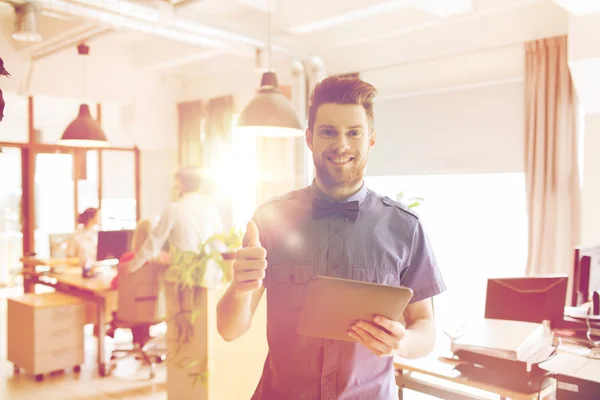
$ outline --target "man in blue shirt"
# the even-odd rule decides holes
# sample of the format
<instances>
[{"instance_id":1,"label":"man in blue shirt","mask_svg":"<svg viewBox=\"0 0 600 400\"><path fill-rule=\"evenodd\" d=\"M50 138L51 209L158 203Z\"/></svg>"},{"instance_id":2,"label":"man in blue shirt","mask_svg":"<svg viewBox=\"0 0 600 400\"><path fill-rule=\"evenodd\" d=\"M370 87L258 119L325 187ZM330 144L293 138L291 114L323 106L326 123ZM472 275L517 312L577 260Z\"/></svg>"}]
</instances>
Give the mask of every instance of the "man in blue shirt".
<instances>
[{"instance_id":1,"label":"man in blue shirt","mask_svg":"<svg viewBox=\"0 0 600 400\"><path fill-rule=\"evenodd\" d=\"M405 206L373 192L365 186L363 176L369 154L375 143L373 105L376 89L360 79L329 77L317 85L311 98L306 142L313 154L317 175L312 185L269 201L258 208L246 232L244 249L239 250L234 267L234 280L220 301L217 310L218 329L224 339L233 340L245 333L251 325L253 315L263 293L267 288L267 336L269 349L262 376L254 395L255 400L286 399L377 399L397 399L392 356L397 355L407 358L423 357L432 351L436 339L431 297L444 291L445 287L432 250L418 217ZM297 335L296 330L307 293L307 283L315 274L412 288L414 295L401 322L380 317L373 322L359 321L347 333L354 341L341 341Z\"/></svg>"}]
</instances>

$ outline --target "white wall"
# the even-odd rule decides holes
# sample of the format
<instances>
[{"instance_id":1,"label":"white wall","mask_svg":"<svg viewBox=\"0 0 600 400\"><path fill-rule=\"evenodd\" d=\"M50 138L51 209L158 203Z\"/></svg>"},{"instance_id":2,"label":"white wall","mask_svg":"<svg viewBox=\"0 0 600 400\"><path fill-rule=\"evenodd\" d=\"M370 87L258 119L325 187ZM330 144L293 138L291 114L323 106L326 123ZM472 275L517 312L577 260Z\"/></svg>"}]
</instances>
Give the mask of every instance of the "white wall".
<instances>
[{"instance_id":1,"label":"white wall","mask_svg":"<svg viewBox=\"0 0 600 400\"><path fill-rule=\"evenodd\" d=\"M180 94L180 87L178 82L171 79L165 79L155 80L152 85L146 85L138 91L134 109L135 115L134 119L136 128L134 139L141 151L141 195L142 203L141 214L142 218L152 218L161 212L164 207L171 199L174 174L177 168L178 140L178 134L176 106L176 99Z\"/></svg>"},{"instance_id":2,"label":"white wall","mask_svg":"<svg viewBox=\"0 0 600 400\"><path fill-rule=\"evenodd\" d=\"M600 150L600 28L600 13L583 17L571 16L569 20L569 67L581 105L585 112L584 137L584 152L582 195L581 243L587 245L597 245L600 241L600 161L598 157Z\"/></svg>"},{"instance_id":3,"label":"white wall","mask_svg":"<svg viewBox=\"0 0 600 400\"><path fill-rule=\"evenodd\" d=\"M581 243L585 245L597 245L600 241L600 158L597 156L600 148L600 113L597 113L586 116L585 121L583 182L582 189L582 231Z\"/></svg>"},{"instance_id":4,"label":"white wall","mask_svg":"<svg viewBox=\"0 0 600 400\"><path fill-rule=\"evenodd\" d=\"M377 133L377 144L371 154L367 172L369 176L401 175L522 172L524 168L524 87L522 82L514 82L444 92L378 100L375 106L375 125Z\"/></svg>"},{"instance_id":5,"label":"white wall","mask_svg":"<svg viewBox=\"0 0 600 400\"><path fill-rule=\"evenodd\" d=\"M427 60L408 62L393 66L361 72L361 78L371 83L378 88L379 95L383 96L441 89L508 79L512 79L524 76L525 62L523 42L499 47L485 48L473 52L453 54Z\"/></svg>"}]
</instances>

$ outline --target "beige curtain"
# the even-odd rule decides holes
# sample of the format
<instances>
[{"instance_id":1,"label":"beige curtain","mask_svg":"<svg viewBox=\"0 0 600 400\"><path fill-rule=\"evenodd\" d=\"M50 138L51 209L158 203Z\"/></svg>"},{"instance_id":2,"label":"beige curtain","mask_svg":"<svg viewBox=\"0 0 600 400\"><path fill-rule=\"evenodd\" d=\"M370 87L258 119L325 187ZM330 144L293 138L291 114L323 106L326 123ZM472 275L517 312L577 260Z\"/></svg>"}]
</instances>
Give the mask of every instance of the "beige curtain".
<instances>
[{"instance_id":1,"label":"beige curtain","mask_svg":"<svg viewBox=\"0 0 600 400\"><path fill-rule=\"evenodd\" d=\"M224 96L209 100L207 107L206 138L209 140L213 138L229 138L231 134L234 110L234 103L233 96Z\"/></svg>"},{"instance_id":2,"label":"beige curtain","mask_svg":"<svg viewBox=\"0 0 600 400\"><path fill-rule=\"evenodd\" d=\"M204 157L203 167L210 170L219 166L230 145L234 110L234 104L232 95L210 99L206 107L206 122L204 130L205 136L203 151L203 159Z\"/></svg>"},{"instance_id":3,"label":"beige curtain","mask_svg":"<svg viewBox=\"0 0 600 400\"><path fill-rule=\"evenodd\" d=\"M198 165L202 165L202 143L201 132L202 121L204 117L204 108L202 100L180 103L177 105L178 115L178 149L179 167Z\"/></svg>"},{"instance_id":4,"label":"beige curtain","mask_svg":"<svg viewBox=\"0 0 600 400\"><path fill-rule=\"evenodd\" d=\"M578 244L580 229L580 193L577 152L576 99L567 61L567 38L563 36L535 41L526 43L526 74L525 78L526 100L525 164L529 230L529 237L527 275L559 273L571 273L574 247Z\"/></svg>"},{"instance_id":5,"label":"beige curtain","mask_svg":"<svg viewBox=\"0 0 600 400\"><path fill-rule=\"evenodd\" d=\"M224 96L209 100L206 109L205 140L203 143L203 162L202 166L209 179L205 187L210 191L214 193L215 185L228 183L224 182L216 182L219 177L219 169L225 164L232 162L232 160L222 160L227 157L231 148L231 136L233 124L234 106L234 101L232 96ZM224 225L227 230L232 224L233 211L231 199L225 198L219 198L218 203L220 214Z\"/></svg>"}]
</instances>

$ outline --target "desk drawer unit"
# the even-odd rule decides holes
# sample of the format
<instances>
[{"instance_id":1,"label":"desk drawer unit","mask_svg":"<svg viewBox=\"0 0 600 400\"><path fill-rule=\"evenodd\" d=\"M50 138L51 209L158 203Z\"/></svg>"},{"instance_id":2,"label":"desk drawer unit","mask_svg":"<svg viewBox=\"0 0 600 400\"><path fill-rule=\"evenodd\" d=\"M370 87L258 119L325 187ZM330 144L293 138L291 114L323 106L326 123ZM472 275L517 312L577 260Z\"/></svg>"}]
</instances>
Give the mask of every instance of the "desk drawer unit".
<instances>
[{"instance_id":1,"label":"desk drawer unit","mask_svg":"<svg viewBox=\"0 0 600 400\"><path fill-rule=\"evenodd\" d=\"M7 358L14 364L15 372L22 368L35 376L36 380L41 381L45 373L72 368L78 373L80 364L84 363L84 340L85 304L83 300L60 293L54 293L29 294L8 298L7 309Z\"/></svg>"}]
</instances>

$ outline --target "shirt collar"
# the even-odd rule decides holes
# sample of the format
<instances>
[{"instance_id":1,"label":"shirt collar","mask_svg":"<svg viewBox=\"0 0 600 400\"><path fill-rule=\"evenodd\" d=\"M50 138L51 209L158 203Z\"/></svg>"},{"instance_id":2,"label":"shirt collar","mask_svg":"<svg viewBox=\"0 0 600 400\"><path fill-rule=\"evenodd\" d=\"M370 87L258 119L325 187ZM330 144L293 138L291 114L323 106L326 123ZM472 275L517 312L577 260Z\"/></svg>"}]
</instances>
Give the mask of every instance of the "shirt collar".
<instances>
[{"instance_id":1,"label":"shirt collar","mask_svg":"<svg viewBox=\"0 0 600 400\"><path fill-rule=\"evenodd\" d=\"M365 199L368 189L363 179L363 184L358 192L357 192L345 199L340 200L334 199L320 190L316 184L316 179L313 179L311 186L311 190L313 197L325 200L332 202L344 203L354 201L358 201L359 205Z\"/></svg>"}]
</instances>

